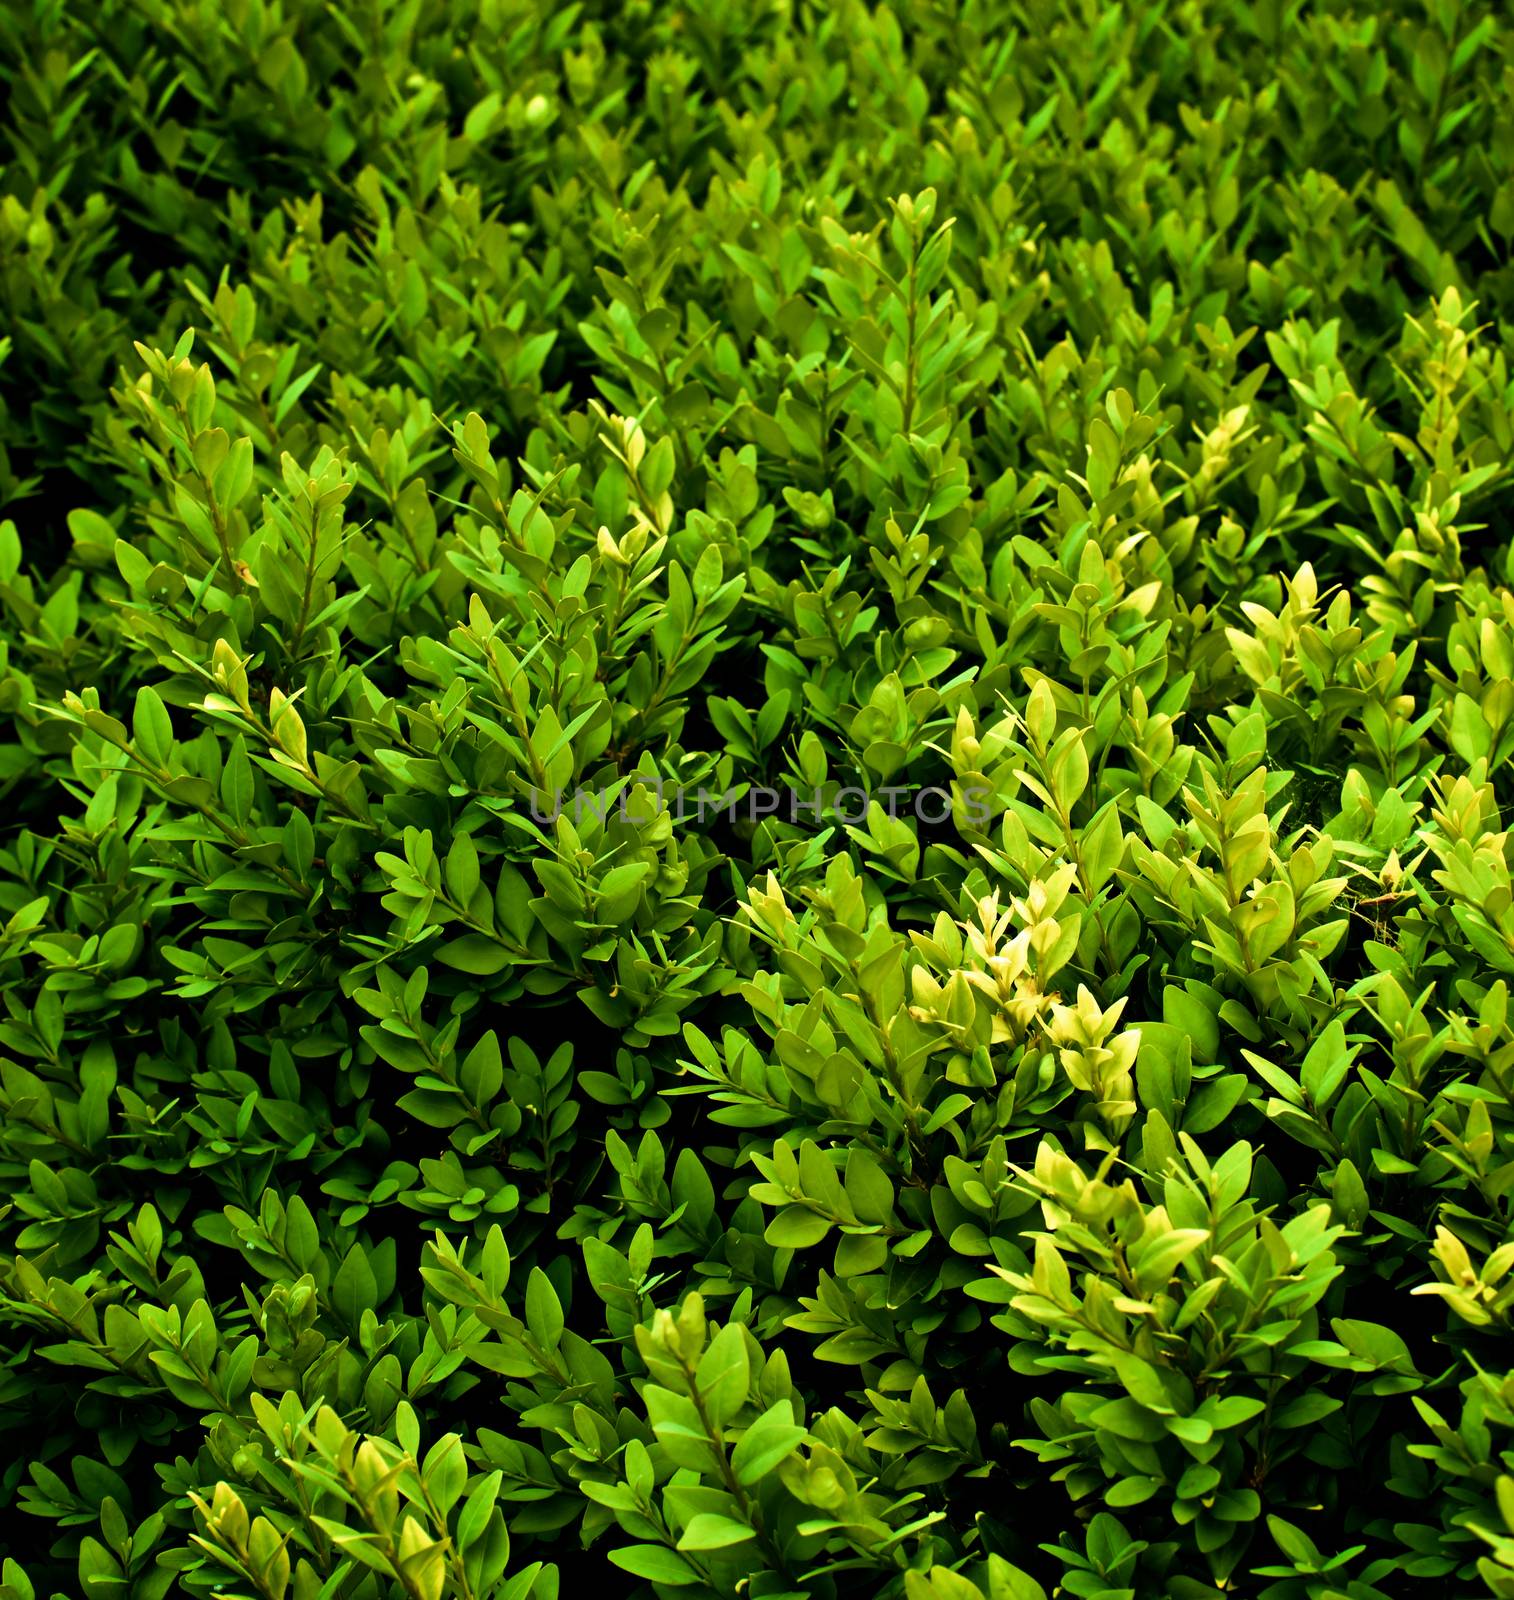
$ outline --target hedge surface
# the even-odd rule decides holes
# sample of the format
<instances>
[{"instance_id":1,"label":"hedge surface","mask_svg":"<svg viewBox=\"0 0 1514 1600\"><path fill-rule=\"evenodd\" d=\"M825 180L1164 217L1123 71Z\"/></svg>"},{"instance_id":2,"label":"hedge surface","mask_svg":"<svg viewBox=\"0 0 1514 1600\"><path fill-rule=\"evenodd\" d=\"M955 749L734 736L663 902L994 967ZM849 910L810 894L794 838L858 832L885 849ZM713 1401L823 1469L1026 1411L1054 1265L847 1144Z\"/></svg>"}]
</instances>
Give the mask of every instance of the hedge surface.
<instances>
[{"instance_id":1,"label":"hedge surface","mask_svg":"<svg viewBox=\"0 0 1514 1600\"><path fill-rule=\"evenodd\" d=\"M1514 1596L1514 852L1501 810L1514 801L1514 24L1497 4L1252 0L911 0L626 0L16 0L0 12L6 102L0 196L0 993L0 1598L226 1596L247 1600L702 1600L1302 1600Z\"/></svg>"}]
</instances>

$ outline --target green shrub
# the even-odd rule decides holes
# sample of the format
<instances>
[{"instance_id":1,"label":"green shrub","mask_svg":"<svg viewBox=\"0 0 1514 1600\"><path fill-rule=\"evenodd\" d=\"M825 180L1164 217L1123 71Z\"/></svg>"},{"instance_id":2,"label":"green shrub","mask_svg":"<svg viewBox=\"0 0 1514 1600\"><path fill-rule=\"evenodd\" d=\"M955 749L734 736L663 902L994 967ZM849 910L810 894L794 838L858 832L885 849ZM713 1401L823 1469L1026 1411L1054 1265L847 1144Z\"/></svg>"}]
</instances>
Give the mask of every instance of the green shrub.
<instances>
[{"instance_id":1,"label":"green shrub","mask_svg":"<svg viewBox=\"0 0 1514 1600\"><path fill-rule=\"evenodd\" d=\"M579 1592L801 1600L1370 1600L1514 1593L1514 783L1514 26L1484 0L1397 5L960 0L955 6L405 0L40 0L0 11L6 153L0 184L0 785L8 810L0 850L0 1599L547 1600Z\"/></svg>"}]
</instances>

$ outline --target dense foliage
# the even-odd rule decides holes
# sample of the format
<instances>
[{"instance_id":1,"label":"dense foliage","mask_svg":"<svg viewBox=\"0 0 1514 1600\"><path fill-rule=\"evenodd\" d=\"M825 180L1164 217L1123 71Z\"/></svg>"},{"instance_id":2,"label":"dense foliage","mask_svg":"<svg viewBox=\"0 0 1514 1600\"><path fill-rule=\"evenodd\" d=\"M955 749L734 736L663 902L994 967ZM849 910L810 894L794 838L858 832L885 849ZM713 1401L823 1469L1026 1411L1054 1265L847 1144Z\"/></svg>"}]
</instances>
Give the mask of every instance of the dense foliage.
<instances>
[{"instance_id":1,"label":"dense foliage","mask_svg":"<svg viewBox=\"0 0 1514 1600\"><path fill-rule=\"evenodd\" d=\"M964 1L754 0L14 0L0 11L4 150L0 192L0 994L0 1599L548 1600L580 1594L803 1600L1341 1600L1514 1594L1514 844L1502 818L1514 799L1514 21L1485 0Z\"/></svg>"}]
</instances>

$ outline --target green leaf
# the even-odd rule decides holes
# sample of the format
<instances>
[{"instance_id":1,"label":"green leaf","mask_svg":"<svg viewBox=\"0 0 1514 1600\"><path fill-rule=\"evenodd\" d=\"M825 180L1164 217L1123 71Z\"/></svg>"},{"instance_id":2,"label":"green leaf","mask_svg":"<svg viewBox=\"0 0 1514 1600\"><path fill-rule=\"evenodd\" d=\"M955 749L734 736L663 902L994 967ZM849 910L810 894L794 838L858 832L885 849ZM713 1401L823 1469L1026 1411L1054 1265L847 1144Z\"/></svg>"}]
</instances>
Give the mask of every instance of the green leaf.
<instances>
[{"instance_id":1,"label":"green leaf","mask_svg":"<svg viewBox=\"0 0 1514 1600\"><path fill-rule=\"evenodd\" d=\"M674 1587L690 1586L701 1581L698 1572L671 1550L659 1545L637 1545L609 1551L609 1558L614 1564L633 1575L656 1583Z\"/></svg>"},{"instance_id":2,"label":"green leaf","mask_svg":"<svg viewBox=\"0 0 1514 1600\"><path fill-rule=\"evenodd\" d=\"M564 1330L564 1316L557 1292L544 1272L533 1267L528 1279L525 1304L527 1325L538 1344L548 1351L556 1350Z\"/></svg>"},{"instance_id":3,"label":"green leaf","mask_svg":"<svg viewBox=\"0 0 1514 1600\"><path fill-rule=\"evenodd\" d=\"M707 1551L723 1549L755 1539L754 1530L747 1524L716 1513L701 1513L694 1516L678 1542L678 1549L692 1551Z\"/></svg>"},{"instance_id":4,"label":"green leaf","mask_svg":"<svg viewBox=\"0 0 1514 1600\"><path fill-rule=\"evenodd\" d=\"M486 936L469 934L449 941L439 947L436 952L437 959L448 966L475 976L493 976L509 965L511 958L509 950L499 942Z\"/></svg>"},{"instance_id":5,"label":"green leaf","mask_svg":"<svg viewBox=\"0 0 1514 1600\"><path fill-rule=\"evenodd\" d=\"M781 1210L768 1224L764 1234L765 1241L776 1248L801 1249L814 1245L825 1237L832 1225L826 1218L802 1206L794 1205Z\"/></svg>"},{"instance_id":6,"label":"green leaf","mask_svg":"<svg viewBox=\"0 0 1514 1600\"><path fill-rule=\"evenodd\" d=\"M746 1488L761 1482L806 1439L806 1430L793 1422L791 1405L786 1400L776 1403L743 1432L731 1454L731 1463L739 1482Z\"/></svg>"},{"instance_id":7,"label":"green leaf","mask_svg":"<svg viewBox=\"0 0 1514 1600\"><path fill-rule=\"evenodd\" d=\"M744 1330L738 1323L727 1323L711 1342L700 1359L695 1376L695 1382L703 1398L713 1426L722 1427L735 1415L745 1401L750 1381L750 1366Z\"/></svg>"}]
</instances>

